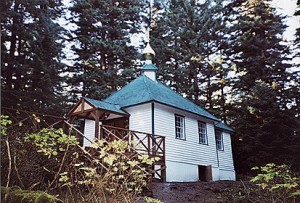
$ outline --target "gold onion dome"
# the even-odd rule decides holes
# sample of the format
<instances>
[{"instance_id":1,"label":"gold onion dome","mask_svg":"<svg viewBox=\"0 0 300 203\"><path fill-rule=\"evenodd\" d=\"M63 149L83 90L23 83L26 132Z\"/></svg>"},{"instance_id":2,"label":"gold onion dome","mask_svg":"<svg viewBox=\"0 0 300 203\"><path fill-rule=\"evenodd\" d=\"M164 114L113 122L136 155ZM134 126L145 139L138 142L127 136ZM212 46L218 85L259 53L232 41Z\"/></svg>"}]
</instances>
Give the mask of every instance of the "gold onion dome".
<instances>
[{"instance_id":1,"label":"gold onion dome","mask_svg":"<svg viewBox=\"0 0 300 203\"><path fill-rule=\"evenodd\" d=\"M154 51L150 45L150 43L148 42L145 48L142 53L144 53L142 54L146 57L147 56L155 56L155 52Z\"/></svg>"}]
</instances>

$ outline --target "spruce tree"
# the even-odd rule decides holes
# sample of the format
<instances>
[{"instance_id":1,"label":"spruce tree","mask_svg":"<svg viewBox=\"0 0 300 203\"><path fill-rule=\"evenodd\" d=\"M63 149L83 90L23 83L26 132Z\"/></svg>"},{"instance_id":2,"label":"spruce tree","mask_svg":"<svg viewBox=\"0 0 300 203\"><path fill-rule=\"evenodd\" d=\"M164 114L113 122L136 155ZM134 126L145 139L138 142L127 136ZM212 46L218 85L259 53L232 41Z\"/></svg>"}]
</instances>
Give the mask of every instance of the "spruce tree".
<instances>
[{"instance_id":1,"label":"spruce tree","mask_svg":"<svg viewBox=\"0 0 300 203\"><path fill-rule=\"evenodd\" d=\"M295 100L293 102L297 104L292 106L293 110L299 118L300 114L300 70L300 62L299 64L300 56L300 25L297 26L296 30L294 44L294 59L297 63L296 62L293 66L293 71L294 73L292 78L291 76L291 83L295 86L291 89L290 94L291 94L290 98L294 98L291 100ZM300 0L298 0L297 3L297 8L295 14L299 19L300 17Z\"/></svg>"},{"instance_id":2,"label":"spruce tree","mask_svg":"<svg viewBox=\"0 0 300 203\"><path fill-rule=\"evenodd\" d=\"M2 77L2 106L16 108L20 108L35 111L49 112L58 114L62 113L62 109L57 107L60 106L61 80L60 74L64 68L60 60L62 59L62 37L63 29L56 21L62 15L63 9L61 0L49 1L28 1L12 0L10 1L1 1L1 52L2 56L1 65L2 69L1 73Z\"/></svg>"},{"instance_id":3,"label":"spruce tree","mask_svg":"<svg viewBox=\"0 0 300 203\"><path fill-rule=\"evenodd\" d=\"M77 57L75 65L71 70L73 74L72 78L68 81L72 88L72 92L80 96L86 96L98 99L102 99L118 89L135 77L135 62L139 57L136 48L130 44L130 37L140 32L142 19L141 12L144 6L143 2L136 0L115 1L111 0L90 0L84 1L78 0L74 0L73 5L69 8L72 14L71 22L75 23L77 27L73 32L73 36L72 41L76 43L72 48Z\"/></svg>"},{"instance_id":4,"label":"spruce tree","mask_svg":"<svg viewBox=\"0 0 300 203\"><path fill-rule=\"evenodd\" d=\"M289 91L293 88L290 83L290 79L293 75L289 69L292 66L286 62L290 60L289 56L290 52L289 47L283 43L282 34L286 27L283 23L283 17L278 15L275 10L270 5L268 1L245 1L238 9L237 20L233 27L233 36L230 46L232 50L227 50L230 54L237 67L236 73L237 77L232 94L234 100L234 110L235 120L232 125L236 130L238 138L241 142L237 143L236 154L236 161L238 170L249 170L250 166L267 164L265 162L285 163L296 164L291 154L296 153L294 144L299 143L299 136L294 135L299 129L299 122L294 113L288 107L295 104L290 99Z\"/></svg>"},{"instance_id":5,"label":"spruce tree","mask_svg":"<svg viewBox=\"0 0 300 203\"><path fill-rule=\"evenodd\" d=\"M296 34L294 35L296 35L296 39L295 40L296 44L299 44L300 43L300 28L299 26L296 30ZM295 16L300 16L300 0L297 0L297 9L295 13ZM298 48L299 48L300 45L298 45L297 49Z\"/></svg>"},{"instance_id":6,"label":"spruce tree","mask_svg":"<svg viewBox=\"0 0 300 203\"><path fill-rule=\"evenodd\" d=\"M200 2L194 1L185 1L171 0L164 3L156 21L155 25L152 29L152 45L157 54L154 60L159 68L158 77L173 88L178 92L186 96L197 103L208 108L214 108L214 93L222 88L216 85L216 77L217 73L214 67L210 65L210 62L215 60L216 56L219 55L222 48L222 44L226 34L228 32L225 18L226 12L225 6L227 2L220 0ZM227 72L224 70L224 77L227 77Z\"/></svg>"}]
</instances>

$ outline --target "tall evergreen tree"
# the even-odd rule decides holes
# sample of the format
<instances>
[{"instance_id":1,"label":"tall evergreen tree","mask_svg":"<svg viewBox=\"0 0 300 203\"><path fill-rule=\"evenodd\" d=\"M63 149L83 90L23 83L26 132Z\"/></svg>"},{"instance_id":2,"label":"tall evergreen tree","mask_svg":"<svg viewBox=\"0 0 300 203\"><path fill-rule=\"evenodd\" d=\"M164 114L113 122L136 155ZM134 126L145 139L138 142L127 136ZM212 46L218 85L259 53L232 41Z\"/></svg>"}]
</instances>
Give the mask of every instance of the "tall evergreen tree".
<instances>
[{"instance_id":1,"label":"tall evergreen tree","mask_svg":"<svg viewBox=\"0 0 300 203\"><path fill-rule=\"evenodd\" d=\"M77 56L73 71L74 75L69 82L73 87L72 91L79 96L87 96L98 99L104 98L135 77L135 60L139 58L135 47L130 44L130 37L140 32L141 22L142 18L141 13L144 5L143 1L135 0L116 1L110 0L90 0L84 1L78 0L74 0L73 4L70 8L72 15L71 21L77 25L76 30L72 33L74 37L72 39L75 44L72 49Z\"/></svg>"},{"instance_id":2,"label":"tall evergreen tree","mask_svg":"<svg viewBox=\"0 0 300 203\"><path fill-rule=\"evenodd\" d=\"M233 124L239 137L242 142L238 144L236 153L237 157L236 162L239 169L249 169L249 166L265 164L266 162L287 163L297 163L290 154L296 153L295 148L299 142L299 136L294 134L299 130L299 122L289 107L295 105L291 99L289 92L293 87L290 83L290 79L294 74L288 70L292 66L284 61L290 61L289 57L290 52L288 47L282 41L282 34L286 27L283 23L283 17L276 14L275 10L270 6L268 1L255 0L253 1L246 1L239 6L237 20L233 27L233 33L231 48L232 57L237 66L236 74L237 78L234 88L233 96L235 109L234 113L236 117Z\"/></svg>"},{"instance_id":3,"label":"tall evergreen tree","mask_svg":"<svg viewBox=\"0 0 300 203\"><path fill-rule=\"evenodd\" d=\"M295 46L295 50L294 59L299 63L294 64L294 77L291 78L291 81L293 81L294 86L291 92L292 95L291 98L294 98L294 103L298 104L293 106L294 113L295 111L298 117L300 116L300 62L299 64L300 56L300 25L297 26L295 36L296 37L294 41ZM300 0L298 0L297 3L297 8L295 14L299 19L300 17Z\"/></svg>"},{"instance_id":4,"label":"tall evergreen tree","mask_svg":"<svg viewBox=\"0 0 300 203\"><path fill-rule=\"evenodd\" d=\"M164 7L161 12L159 12L156 24L152 29L152 37L153 41L152 45L157 54L155 61L159 68L159 77L177 91L205 107L214 108L214 93L222 88L216 80L218 74L215 67L211 66L209 62L213 60L212 58L220 54L224 38L227 32L225 16L225 1L219 0L201 2L193 1L187 1L171 0L165 2ZM228 72L223 70L223 77L226 78Z\"/></svg>"},{"instance_id":5,"label":"tall evergreen tree","mask_svg":"<svg viewBox=\"0 0 300 203\"><path fill-rule=\"evenodd\" d=\"M297 45L298 43L298 49L300 45L299 46L300 40L300 28L299 26L296 30L296 37L295 41ZM297 9L295 13L295 16L300 16L300 0L297 0Z\"/></svg>"},{"instance_id":6,"label":"tall evergreen tree","mask_svg":"<svg viewBox=\"0 0 300 203\"><path fill-rule=\"evenodd\" d=\"M1 67L2 81L1 85L2 89L2 106L55 113L61 113L61 108L57 108L59 104L60 83L61 79L59 75L63 70L63 66L60 61L62 58L62 36L63 28L58 25L55 21L62 15L62 2L59 0L47 1L34 1L6 0L1 2L1 33L2 37L1 44Z\"/></svg>"},{"instance_id":7,"label":"tall evergreen tree","mask_svg":"<svg viewBox=\"0 0 300 203\"><path fill-rule=\"evenodd\" d=\"M211 91L210 96L211 94L211 98L207 98L209 102L208 109L213 113L219 117L224 123L229 124L230 120L228 119L228 115L230 111L230 102L228 101L231 94L230 94L233 82L233 78L229 75L234 71L235 66L233 65L229 66L225 61L223 56L219 54L218 59L214 61L209 63L209 66L210 64L213 75L213 76L209 81L208 85L207 90Z\"/></svg>"}]
</instances>

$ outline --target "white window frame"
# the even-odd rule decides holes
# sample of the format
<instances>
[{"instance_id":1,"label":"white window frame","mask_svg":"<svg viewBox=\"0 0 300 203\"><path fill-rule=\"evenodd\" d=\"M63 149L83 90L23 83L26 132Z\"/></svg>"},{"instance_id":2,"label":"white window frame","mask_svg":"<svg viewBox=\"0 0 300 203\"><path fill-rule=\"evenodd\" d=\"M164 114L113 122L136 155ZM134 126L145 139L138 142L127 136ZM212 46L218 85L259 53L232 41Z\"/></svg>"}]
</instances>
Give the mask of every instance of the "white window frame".
<instances>
[{"instance_id":1,"label":"white window frame","mask_svg":"<svg viewBox=\"0 0 300 203\"><path fill-rule=\"evenodd\" d=\"M199 121L198 122L198 126L199 142L200 144L204 144L208 145L207 130L207 126L205 122Z\"/></svg>"},{"instance_id":2,"label":"white window frame","mask_svg":"<svg viewBox=\"0 0 300 203\"><path fill-rule=\"evenodd\" d=\"M222 131L216 130L215 138L216 142L216 146L217 150L224 151L223 135Z\"/></svg>"},{"instance_id":3,"label":"white window frame","mask_svg":"<svg viewBox=\"0 0 300 203\"><path fill-rule=\"evenodd\" d=\"M185 117L177 114L175 114L175 138L178 139L184 140L186 139L185 132Z\"/></svg>"}]
</instances>

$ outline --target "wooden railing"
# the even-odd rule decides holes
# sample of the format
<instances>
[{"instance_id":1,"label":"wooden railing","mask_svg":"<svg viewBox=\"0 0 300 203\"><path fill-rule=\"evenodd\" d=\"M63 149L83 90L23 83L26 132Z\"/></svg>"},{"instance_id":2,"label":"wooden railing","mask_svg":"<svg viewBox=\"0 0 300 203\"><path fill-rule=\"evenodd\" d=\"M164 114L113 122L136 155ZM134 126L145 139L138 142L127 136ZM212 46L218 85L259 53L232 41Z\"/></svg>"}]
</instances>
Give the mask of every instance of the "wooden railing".
<instances>
[{"instance_id":1,"label":"wooden railing","mask_svg":"<svg viewBox=\"0 0 300 203\"><path fill-rule=\"evenodd\" d=\"M132 152L140 154L147 154L150 158L154 158L155 160L151 170L153 174L153 179L158 181L165 182L166 178L165 150L165 136L153 135L147 133L125 129L117 127L110 126L104 125L100 125L101 138L107 141L120 140L127 141L130 145ZM63 121L65 126L70 131L77 134L75 136L81 136L92 144L93 141L88 139L88 138L71 124L66 121Z\"/></svg>"},{"instance_id":2,"label":"wooden railing","mask_svg":"<svg viewBox=\"0 0 300 203\"><path fill-rule=\"evenodd\" d=\"M120 128L111 126L102 125L100 126L103 139L110 141L115 139L127 141L130 145L132 150L140 154L147 154L151 158L155 158L155 161L153 165L152 169L154 173L154 178L155 178L161 181L165 181L166 173L165 168L166 170L165 157L165 136L153 135L147 133Z\"/></svg>"},{"instance_id":3,"label":"wooden railing","mask_svg":"<svg viewBox=\"0 0 300 203\"><path fill-rule=\"evenodd\" d=\"M151 158L157 158L153 165L152 170L153 174L153 178L161 181L165 181L166 175L165 152L165 137L126 129L110 126L104 125L100 126L100 131L102 134L102 138L108 141L116 140L122 140L127 141L130 145L131 149L134 153L143 154L147 154ZM7 128L15 133L22 135L29 132L36 132L44 128L62 128L67 135L71 134L90 143L94 142L87 137L72 124L65 119L61 117L46 115L24 111L11 109L5 108L5 113L3 114L9 115L11 120L13 120L13 124ZM22 113L20 115L19 111Z\"/></svg>"}]
</instances>

